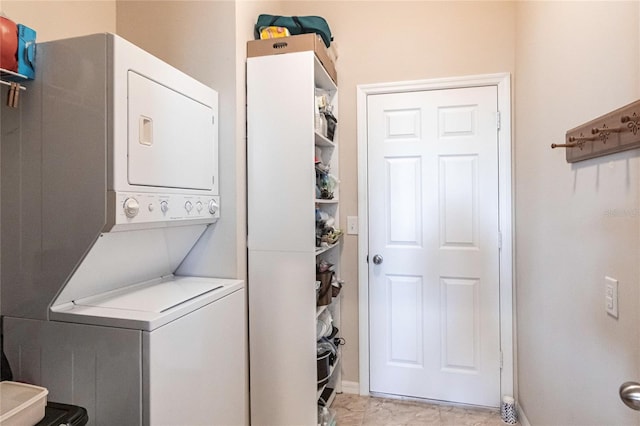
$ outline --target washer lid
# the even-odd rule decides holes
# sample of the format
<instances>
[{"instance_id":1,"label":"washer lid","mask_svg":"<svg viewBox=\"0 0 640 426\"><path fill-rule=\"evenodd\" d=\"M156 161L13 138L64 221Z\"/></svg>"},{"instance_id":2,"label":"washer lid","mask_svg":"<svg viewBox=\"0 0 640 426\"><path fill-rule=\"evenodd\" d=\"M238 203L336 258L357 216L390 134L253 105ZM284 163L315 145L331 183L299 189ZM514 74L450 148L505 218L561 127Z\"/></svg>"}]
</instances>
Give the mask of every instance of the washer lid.
<instances>
[{"instance_id":1,"label":"washer lid","mask_svg":"<svg viewBox=\"0 0 640 426\"><path fill-rule=\"evenodd\" d=\"M50 320L151 331L243 288L244 282L239 280L197 277L172 277L168 279L158 279L94 296L51 307Z\"/></svg>"},{"instance_id":2,"label":"washer lid","mask_svg":"<svg viewBox=\"0 0 640 426\"><path fill-rule=\"evenodd\" d=\"M92 297L74 301L76 305L100 307L127 310L162 313L178 306L185 302L224 287L221 283L207 279L191 277L180 277L169 281L139 286L111 294Z\"/></svg>"}]
</instances>

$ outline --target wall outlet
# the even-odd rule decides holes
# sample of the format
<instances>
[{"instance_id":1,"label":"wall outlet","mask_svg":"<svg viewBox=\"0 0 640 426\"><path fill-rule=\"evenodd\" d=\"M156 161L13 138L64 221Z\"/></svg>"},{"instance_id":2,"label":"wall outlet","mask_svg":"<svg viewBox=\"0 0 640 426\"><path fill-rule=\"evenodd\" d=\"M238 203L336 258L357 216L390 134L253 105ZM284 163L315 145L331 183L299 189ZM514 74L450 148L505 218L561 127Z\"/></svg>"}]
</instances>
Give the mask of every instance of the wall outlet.
<instances>
[{"instance_id":1,"label":"wall outlet","mask_svg":"<svg viewBox=\"0 0 640 426\"><path fill-rule=\"evenodd\" d=\"M347 234L352 235L357 235L358 233L358 217L356 216L347 216Z\"/></svg>"},{"instance_id":2,"label":"wall outlet","mask_svg":"<svg viewBox=\"0 0 640 426\"><path fill-rule=\"evenodd\" d=\"M616 279L606 276L605 277L605 306L607 314L611 315L615 318L618 318L618 282Z\"/></svg>"}]
</instances>

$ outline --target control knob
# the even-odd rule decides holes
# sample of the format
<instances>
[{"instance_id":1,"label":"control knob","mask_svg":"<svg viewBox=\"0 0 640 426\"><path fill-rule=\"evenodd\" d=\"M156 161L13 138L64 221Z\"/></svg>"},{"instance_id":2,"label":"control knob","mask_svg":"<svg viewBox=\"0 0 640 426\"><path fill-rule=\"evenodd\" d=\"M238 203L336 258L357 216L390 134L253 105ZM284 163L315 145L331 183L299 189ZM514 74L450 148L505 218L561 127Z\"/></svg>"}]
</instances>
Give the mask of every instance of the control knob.
<instances>
[{"instance_id":1,"label":"control knob","mask_svg":"<svg viewBox=\"0 0 640 426\"><path fill-rule=\"evenodd\" d=\"M192 210L193 206L191 202L190 201L186 201L185 204L185 209L188 213Z\"/></svg>"},{"instance_id":2,"label":"control knob","mask_svg":"<svg viewBox=\"0 0 640 426\"><path fill-rule=\"evenodd\" d=\"M196 204L196 208L198 212L198 213L202 211L203 205L201 201L198 201Z\"/></svg>"},{"instance_id":3,"label":"control knob","mask_svg":"<svg viewBox=\"0 0 640 426\"><path fill-rule=\"evenodd\" d=\"M127 217L132 218L136 216L138 214L139 210L139 205L138 201L134 198L127 198L124 202L123 206L125 214Z\"/></svg>"},{"instance_id":4,"label":"control knob","mask_svg":"<svg viewBox=\"0 0 640 426\"><path fill-rule=\"evenodd\" d=\"M169 210L168 203L167 201L161 201L160 203L160 207L162 212L165 213Z\"/></svg>"},{"instance_id":5,"label":"control knob","mask_svg":"<svg viewBox=\"0 0 640 426\"><path fill-rule=\"evenodd\" d=\"M211 215L215 215L218 212L219 208L219 207L216 201L212 199L209 203L208 206L209 212Z\"/></svg>"}]
</instances>

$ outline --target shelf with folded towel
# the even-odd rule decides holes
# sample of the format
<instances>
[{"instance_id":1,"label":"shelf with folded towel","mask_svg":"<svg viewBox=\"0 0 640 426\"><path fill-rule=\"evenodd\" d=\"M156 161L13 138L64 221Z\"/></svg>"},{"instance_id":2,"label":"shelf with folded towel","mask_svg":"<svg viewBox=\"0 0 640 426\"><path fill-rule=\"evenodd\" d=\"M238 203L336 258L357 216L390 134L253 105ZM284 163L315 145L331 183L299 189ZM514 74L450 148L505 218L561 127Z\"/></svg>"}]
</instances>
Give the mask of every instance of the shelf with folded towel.
<instances>
[{"instance_id":1,"label":"shelf with folded towel","mask_svg":"<svg viewBox=\"0 0 640 426\"><path fill-rule=\"evenodd\" d=\"M638 100L567 131L564 144L552 144L551 148L566 148L566 162L572 163L632 149L640 148L640 100Z\"/></svg>"}]
</instances>

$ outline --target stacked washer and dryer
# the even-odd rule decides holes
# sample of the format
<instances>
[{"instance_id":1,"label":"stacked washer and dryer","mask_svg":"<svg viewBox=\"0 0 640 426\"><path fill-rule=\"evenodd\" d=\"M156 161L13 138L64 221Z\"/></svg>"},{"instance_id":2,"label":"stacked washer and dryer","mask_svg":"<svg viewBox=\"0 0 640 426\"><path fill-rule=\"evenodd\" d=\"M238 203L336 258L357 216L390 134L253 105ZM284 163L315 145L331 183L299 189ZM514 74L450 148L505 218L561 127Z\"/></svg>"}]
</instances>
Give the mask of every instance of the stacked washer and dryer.
<instances>
[{"instance_id":1,"label":"stacked washer and dryer","mask_svg":"<svg viewBox=\"0 0 640 426\"><path fill-rule=\"evenodd\" d=\"M83 406L88 410L91 425L247 424L247 349L245 288L242 280L179 276L176 272L202 234L220 218L218 167L218 93L114 34L99 34L38 44L36 80L29 82L19 110L2 109L2 294L4 348L16 379L48 387L49 400Z\"/></svg>"}]
</instances>

